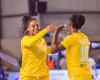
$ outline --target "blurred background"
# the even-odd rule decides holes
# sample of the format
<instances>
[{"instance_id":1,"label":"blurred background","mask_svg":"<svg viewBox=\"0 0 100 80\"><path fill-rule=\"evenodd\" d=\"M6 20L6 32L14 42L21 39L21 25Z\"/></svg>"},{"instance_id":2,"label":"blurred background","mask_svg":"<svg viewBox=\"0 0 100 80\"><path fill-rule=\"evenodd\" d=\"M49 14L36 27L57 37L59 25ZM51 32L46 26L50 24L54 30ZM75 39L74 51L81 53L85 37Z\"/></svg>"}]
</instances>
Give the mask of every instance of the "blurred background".
<instances>
[{"instance_id":1,"label":"blurred background","mask_svg":"<svg viewBox=\"0 0 100 80\"><path fill-rule=\"evenodd\" d=\"M86 22L83 28L82 27L82 32L86 33L88 36L91 43L89 55L92 59L88 60L90 61L90 66L93 66L93 73L95 77L96 80L100 80L100 0L0 0L0 77L2 77L1 73L2 74L4 74L7 80L18 80L19 74L19 70L21 63L21 57L20 42L22 35L22 17L25 15L30 15L38 19L40 22L41 29L43 28L50 23L63 24L67 23L69 16L74 12L76 12L85 15L86 19ZM66 69L68 69L64 66L66 66L65 61L65 51L61 51L61 52L51 55L48 56L47 63L50 69L50 80L68 80L68 76L66 73ZM46 42L48 43L48 47L51 42L50 34L48 34L45 36ZM63 31L60 38L64 38L66 33L67 32Z\"/></svg>"}]
</instances>

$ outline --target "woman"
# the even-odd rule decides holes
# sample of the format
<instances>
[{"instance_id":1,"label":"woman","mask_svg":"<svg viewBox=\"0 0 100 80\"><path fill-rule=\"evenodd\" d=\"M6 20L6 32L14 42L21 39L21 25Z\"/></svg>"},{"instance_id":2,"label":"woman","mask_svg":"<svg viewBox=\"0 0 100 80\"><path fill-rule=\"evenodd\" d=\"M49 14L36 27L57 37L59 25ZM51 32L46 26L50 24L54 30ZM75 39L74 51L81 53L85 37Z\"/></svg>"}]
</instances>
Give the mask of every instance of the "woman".
<instances>
[{"instance_id":1,"label":"woman","mask_svg":"<svg viewBox=\"0 0 100 80\"><path fill-rule=\"evenodd\" d=\"M40 28L37 20L29 16L25 16L23 19L24 31L24 35L21 40L21 44L22 56L22 65L20 71L20 80L49 80L49 70L46 63L46 59L48 54L50 50L47 46L44 39L43 38L48 32L52 32L54 29L54 24L48 25L46 28L39 32L39 28Z\"/></svg>"},{"instance_id":2,"label":"woman","mask_svg":"<svg viewBox=\"0 0 100 80\"><path fill-rule=\"evenodd\" d=\"M53 52L64 49L65 47L66 51L66 60L67 64L68 74L70 78L70 80L92 80L91 74L88 62L88 55L89 45L89 41L86 35L78 30L84 25L85 21L85 17L82 15L74 14L70 17L69 21L70 21L67 27L68 29L69 36L68 36L65 38L59 43L57 37L58 39L58 35L61 30L63 30L64 26L58 26L53 37L51 49L52 51Z\"/></svg>"}]
</instances>

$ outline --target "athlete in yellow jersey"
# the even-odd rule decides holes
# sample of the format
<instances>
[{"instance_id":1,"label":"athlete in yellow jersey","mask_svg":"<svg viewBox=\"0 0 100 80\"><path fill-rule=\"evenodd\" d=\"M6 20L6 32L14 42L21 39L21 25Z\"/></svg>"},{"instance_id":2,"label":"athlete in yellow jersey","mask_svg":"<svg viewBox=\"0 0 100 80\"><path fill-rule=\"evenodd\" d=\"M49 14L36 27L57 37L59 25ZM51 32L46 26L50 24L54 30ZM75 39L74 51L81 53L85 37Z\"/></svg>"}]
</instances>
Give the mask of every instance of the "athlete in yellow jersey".
<instances>
[{"instance_id":1,"label":"athlete in yellow jersey","mask_svg":"<svg viewBox=\"0 0 100 80\"><path fill-rule=\"evenodd\" d=\"M50 48L48 48L46 44L44 38L43 40L43 36L49 32L54 30L54 26L53 24L46 26L48 27L39 32L39 30L38 21L35 19L29 16L25 16L23 19L24 29L24 35L22 39L21 40L22 59L22 65L20 71L20 80L49 80L49 70L47 65L46 63L46 59L49 52L50 54Z\"/></svg>"},{"instance_id":2,"label":"athlete in yellow jersey","mask_svg":"<svg viewBox=\"0 0 100 80\"><path fill-rule=\"evenodd\" d=\"M52 53L53 52L63 49L64 47L66 51L66 60L67 64L68 74L70 78L70 80L92 80L92 78L89 66L88 59L89 43L89 41L86 35L80 32L79 31L79 30L83 25L85 22L85 17L83 15L73 14L70 18L70 22L68 26L66 27L68 28L69 36L68 35L65 39L64 37L64 40L59 43L57 40L59 32L64 29L63 25L57 27L55 34L53 37L51 51L52 49Z\"/></svg>"}]
</instances>

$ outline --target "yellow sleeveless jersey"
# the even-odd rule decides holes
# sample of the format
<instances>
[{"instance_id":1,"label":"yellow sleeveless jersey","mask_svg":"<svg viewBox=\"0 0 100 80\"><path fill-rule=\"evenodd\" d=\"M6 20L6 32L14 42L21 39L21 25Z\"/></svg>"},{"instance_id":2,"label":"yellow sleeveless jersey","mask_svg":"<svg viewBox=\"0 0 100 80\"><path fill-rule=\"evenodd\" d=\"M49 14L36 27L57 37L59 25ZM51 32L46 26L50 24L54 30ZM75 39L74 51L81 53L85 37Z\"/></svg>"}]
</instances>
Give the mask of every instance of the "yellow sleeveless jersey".
<instances>
[{"instance_id":1,"label":"yellow sleeveless jersey","mask_svg":"<svg viewBox=\"0 0 100 80\"><path fill-rule=\"evenodd\" d=\"M35 78L46 77L44 76L49 76L49 72L48 67L46 63L46 59L49 52L50 54L50 50L47 46L44 39L42 38L47 32L48 34L48 30L46 29L45 29L41 31L36 35L32 37L28 36L27 35L22 38L21 43L22 57L22 65L20 71L20 80L28 79L28 77L31 77L30 80L34 80Z\"/></svg>"},{"instance_id":2,"label":"yellow sleeveless jersey","mask_svg":"<svg viewBox=\"0 0 100 80\"><path fill-rule=\"evenodd\" d=\"M61 44L65 47L66 51L66 61L67 65L68 73L70 77L70 78L75 76L79 76L80 74L80 76L84 75L84 76L88 75L92 75L91 74L88 61L88 57L89 45L90 43L86 35L80 32L76 33L75 33L63 39L65 40L61 41ZM82 79L82 80L86 80L84 79L86 78ZM75 80L77 79L73 79L71 80ZM81 80L80 78L79 80ZM90 78L89 80L91 80Z\"/></svg>"}]
</instances>

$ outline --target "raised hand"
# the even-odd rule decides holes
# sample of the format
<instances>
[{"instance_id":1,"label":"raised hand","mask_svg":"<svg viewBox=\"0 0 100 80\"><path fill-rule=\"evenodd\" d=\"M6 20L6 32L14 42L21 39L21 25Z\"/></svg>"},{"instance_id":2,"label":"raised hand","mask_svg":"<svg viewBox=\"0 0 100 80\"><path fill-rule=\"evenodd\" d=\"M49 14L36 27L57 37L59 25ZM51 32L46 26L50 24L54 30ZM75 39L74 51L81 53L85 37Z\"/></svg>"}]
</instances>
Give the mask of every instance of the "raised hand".
<instances>
[{"instance_id":1,"label":"raised hand","mask_svg":"<svg viewBox=\"0 0 100 80\"><path fill-rule=\"evenodd\" d=\"M56 27L56 31L59 32L63 30L65 28L64 25L60 25Z\"/></svg>"},{"instance_id":2,"label":"raised hand","mask_svg":"<svg viewBox=\"0 0 100 80\"><path fill-rule=\"evenodd\" d=\"M49 32L54 32L56 30L57 26L57 25L53 23L49 25L48 24L47 28Z\"/></svg>"}]
</instances>

